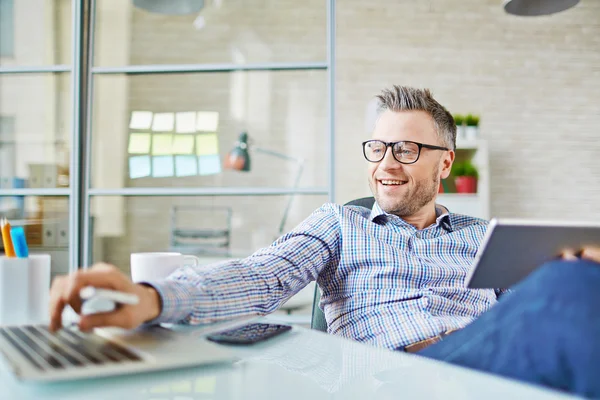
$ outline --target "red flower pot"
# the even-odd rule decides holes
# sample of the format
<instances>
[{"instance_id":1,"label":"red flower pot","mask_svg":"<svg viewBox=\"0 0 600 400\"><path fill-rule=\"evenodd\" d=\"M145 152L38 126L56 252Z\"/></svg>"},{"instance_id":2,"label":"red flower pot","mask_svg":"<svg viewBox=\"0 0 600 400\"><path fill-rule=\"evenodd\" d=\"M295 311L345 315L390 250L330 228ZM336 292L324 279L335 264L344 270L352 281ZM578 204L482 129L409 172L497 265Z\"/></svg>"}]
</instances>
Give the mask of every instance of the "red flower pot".
<instances>
[{"instance_id":1,"label":"red flower pot","mask_svg":"<svg viewBox=\"0 0 600 400\"><path fill-rule=\"evenodd\" d=\"M477 193L477 178L472 176L459 176L455 177L455 181L456 189L457 193Z\"/></svg>"}]
</instances>

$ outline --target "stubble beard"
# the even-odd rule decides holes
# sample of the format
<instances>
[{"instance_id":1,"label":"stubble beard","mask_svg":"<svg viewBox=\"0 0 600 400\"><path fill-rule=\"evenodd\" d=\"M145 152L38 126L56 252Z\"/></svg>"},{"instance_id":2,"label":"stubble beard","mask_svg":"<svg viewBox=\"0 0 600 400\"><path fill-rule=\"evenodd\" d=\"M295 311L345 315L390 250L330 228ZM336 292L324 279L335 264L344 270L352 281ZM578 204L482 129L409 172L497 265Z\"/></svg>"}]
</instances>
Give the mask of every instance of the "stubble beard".
<instances>
[{"instance_id":1,"label":"stubble beard","mask_svg":"<svg viewBox=\"0 0 600 400\"><path fill-rule=\"evenodd\" d=\"M376 199L382 210L390 214L396 215L402 218L411 216L415 214L421 209L432 201L436 196L439 190L440 180L437 169L434 169L431 180L421 181L416 187L416 191L411 194L410 192L398 199L382 199L372 187L372 191Z\"/></svg>"}]
</instances>

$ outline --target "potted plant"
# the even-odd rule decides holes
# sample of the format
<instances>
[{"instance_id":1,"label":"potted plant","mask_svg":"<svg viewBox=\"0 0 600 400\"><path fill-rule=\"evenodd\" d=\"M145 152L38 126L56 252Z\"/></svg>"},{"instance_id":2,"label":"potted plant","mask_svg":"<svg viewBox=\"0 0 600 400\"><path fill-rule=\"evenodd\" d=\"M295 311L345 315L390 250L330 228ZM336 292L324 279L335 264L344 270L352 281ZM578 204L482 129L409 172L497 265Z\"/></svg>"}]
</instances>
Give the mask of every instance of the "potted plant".
<instances>
[{"instance_id":1,"label":"potted plant","mask_svg":"<svg viewBox=\"0 0 600 400\"><path fill-rule=\"evenodd\" d=\"M463 162L459 162L454 164L452 168L452 172L455 178L455 184L457 193L476 193L477 191L478 169L469 161L465 161Z\"/></svg>"},{"instance_id":2,"label":"potted plant","mask_svg":"<svg viewBox=\"0 0 600 400\"><path fill-rule=\"evenodd\" d=\"M479 116L471 114L468 114L465 118L465 122L466 126L465 131L465 138L470 141L478 139L479 133Z\"/></svg>"},{"instance_id":3,"label":"potted plant","mask_svg":"<svg viewBox=\"0 0 600 400\"><path fill-rule=\"evenodd\" d=\"M458 141L466 139L465 138L465 133L464 128L465 128L464 124L465 118L460 114L455 114L453 117L457 127L457 132L456 136Z\"/></svg>"}]
</instances>

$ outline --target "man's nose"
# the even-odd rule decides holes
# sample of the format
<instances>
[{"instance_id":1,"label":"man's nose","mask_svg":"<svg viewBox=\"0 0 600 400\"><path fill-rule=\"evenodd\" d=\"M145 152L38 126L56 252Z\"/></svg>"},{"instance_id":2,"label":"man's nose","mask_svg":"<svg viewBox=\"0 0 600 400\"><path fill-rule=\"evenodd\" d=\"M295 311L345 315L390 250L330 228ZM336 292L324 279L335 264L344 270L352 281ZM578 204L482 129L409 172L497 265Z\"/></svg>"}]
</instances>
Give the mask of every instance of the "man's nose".
<instances>
[{"instance_id":1,"label":"man's nose","mask_svg":"<svg viewBox=\"0 0 600 400\"><path fill-rule=\"evenodd\" d=\"M396 168L401 167L402 164L397 161L394 157L393 155L393 151L391 146L387 146L384 156L380 163L380 167L386 169Z\"/></svg>"}]
</instances>

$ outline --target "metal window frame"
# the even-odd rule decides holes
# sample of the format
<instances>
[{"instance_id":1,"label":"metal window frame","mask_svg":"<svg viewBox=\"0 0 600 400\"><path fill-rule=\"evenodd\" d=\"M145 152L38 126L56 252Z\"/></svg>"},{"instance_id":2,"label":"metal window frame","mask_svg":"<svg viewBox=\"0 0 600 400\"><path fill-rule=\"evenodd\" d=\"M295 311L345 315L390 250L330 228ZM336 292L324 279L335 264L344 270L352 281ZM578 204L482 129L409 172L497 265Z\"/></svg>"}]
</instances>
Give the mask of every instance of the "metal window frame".
<instances>
[{"instance_id":1,"label":"metal window frame","mask_svg":"<svg viewBox=\"0 0 600 400\"><path fill-rule=\"evenodd\" d=\"M72 111L71 132L70 185L69 189L14 189L0 190L0 196L26 195L31 196L69 196L69 261L69 271L74 271L80 266L87 267L91 261L90 201L93 196L286 196L291 194L304 195L327 195L330 202L335 202L335 44L336 0L325 0L326 12L326 35L327 57L326 62L301 62L237 64L226 63L212 64L138 65L115 67L93 67L95 19L95 0L72 0L72 56L71 65L0 67L0 74L51 73L71 73ZM91 188L91 151L93 84L95 75L118 74L159 74L229 72L237 71L280 71L284 70L327 70L329 155L328 187L297 188L239 187L183 188L171 187L149 188L97 189Z\"/></svg>"}]
</instances>

